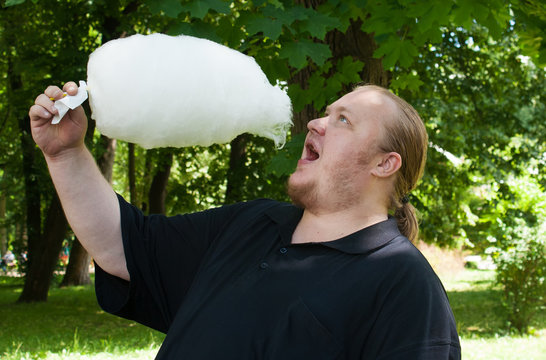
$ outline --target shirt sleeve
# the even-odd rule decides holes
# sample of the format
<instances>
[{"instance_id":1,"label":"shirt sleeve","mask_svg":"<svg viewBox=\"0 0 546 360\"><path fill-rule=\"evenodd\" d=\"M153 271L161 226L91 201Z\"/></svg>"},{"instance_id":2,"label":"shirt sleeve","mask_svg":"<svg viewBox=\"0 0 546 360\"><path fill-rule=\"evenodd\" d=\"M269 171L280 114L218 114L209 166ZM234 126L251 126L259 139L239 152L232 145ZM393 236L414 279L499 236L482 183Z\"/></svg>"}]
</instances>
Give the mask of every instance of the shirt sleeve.
<instances>
[{"instance_id":1,"label":"shirt sleeve","mask_svg":"<svg viewBox=\"0 0 546 360\"><path fill-rule=\"evenodd\" d=\"M387 360L417 359L422 360L461 360L461 351L454 317L450 307L447 295L440 281L428 263L417 250L404 252L402 257L392 259L391 267L392 271L388 283L377 296L377 302L381 304L375 323L374 329L370 332L370 336L366 341L368 349L375 349L376 359Z\"/></svg>"},{"instance_id":2,"label":"shirt sleeve","mask_svg":"<svg viewBox=\"0 0 546 360\"><path fill-rule=\"evenodd\" d=\"M133 320L160 331L167 332L199 268L201 262L211 244L217 235L228 222L238 205L233 205L191 214L168 217L161 215L153 215L145 216L140 210L126 202L122 197L118 196L120 208L123 243L127 266L132 281L128 282L104 272L100 267L96 265L95 285L97 298L100 306L109 313Z\"/></svg>"}]
</instances>

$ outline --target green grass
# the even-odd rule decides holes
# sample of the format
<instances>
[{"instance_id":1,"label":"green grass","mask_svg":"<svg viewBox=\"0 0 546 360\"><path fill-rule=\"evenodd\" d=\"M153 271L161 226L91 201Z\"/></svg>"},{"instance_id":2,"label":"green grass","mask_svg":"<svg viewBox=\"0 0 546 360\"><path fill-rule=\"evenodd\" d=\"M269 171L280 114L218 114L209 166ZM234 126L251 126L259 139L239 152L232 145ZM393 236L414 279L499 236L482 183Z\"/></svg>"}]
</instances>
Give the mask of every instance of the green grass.
<instances>
[{"instance_id":1,"label":"green grass","mask_svg":"<svg viewBox=\"0 0 546 360\"><path fill-rule=\"evenodd\" d=\"M98 307L92 287L59 288L52 285L48 302L35 304L15 304L22 288L22 279L16 278L0 277L0 358L5 360L26 359L87 359L98 360L153 359L165 335L135 323L106 314ZM500 289L493 286L494 271L465 270L442 277L454 311L463 349L463 359L468 360L494 360L499 359L522 360L546 359L546 312L542 311L535 318L532 325L535 330L533 335L523 336L511 335L507 329L500 300Z\"/></svg>"},{"instance_id":2,"label":"green grass","mask_svg":"<svg viewBox=\"0 0 546 360\"><path fill-rule=\"evenodd\" d=\"M505 313L501 303L501 289L494 285L495 271L465 270L451 276L443 276L442 279L446 288L457 323L458 332L461 338L463 359L468 360L498 360L502 359L519 360L546 360L546 311L542 311L535 316L531 325L533 334L522 336L511 334L508 329Z\"/></svg>"},{"instance_id":3,"label":"green grass","mask_svg":"<svg viewBox=\"0 0 546 360\"><path fill-rule=\"evenodd\" d=\"M22 304L15 303L22 289L22 279L14 278L0 277L0 358L8 360L19 359L153 359L165 335L132 322L105 313L98 307L92 286L65 288L51 287L48 303Z\"/></svg>"}]
</instances>

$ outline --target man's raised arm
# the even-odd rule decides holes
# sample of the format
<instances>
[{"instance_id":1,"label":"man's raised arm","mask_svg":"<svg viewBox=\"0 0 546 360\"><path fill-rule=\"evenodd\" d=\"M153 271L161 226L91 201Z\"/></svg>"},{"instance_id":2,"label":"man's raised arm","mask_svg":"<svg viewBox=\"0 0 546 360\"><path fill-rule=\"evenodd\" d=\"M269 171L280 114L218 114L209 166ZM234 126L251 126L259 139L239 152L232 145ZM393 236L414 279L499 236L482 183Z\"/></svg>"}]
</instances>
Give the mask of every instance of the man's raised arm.
<instances>
[{"instance_id":1,"label":"man's raised arm","mask_svg":"<svg viewBox=\"0 0 546 360\"><path fill-rule=\"evenodd\" d=\"M51 124L52 116L57 113L52 99L60 99L64 93L59 87L51 86L35 99L35 104L30 109L29 113L33 138L42 151L47 162L52 179L60 199L68 221L79 240L102 269L113 275L129 281L129 275L126 264L121 236L120 213L117 197L112 188L104 178L97 166L93 157L83 143L87 127L87 118L81 106L68 112L58 124ZM62 89L70 95L75 95L78 89L75 83L69 82Z\"/></svg>"}]
</instances>

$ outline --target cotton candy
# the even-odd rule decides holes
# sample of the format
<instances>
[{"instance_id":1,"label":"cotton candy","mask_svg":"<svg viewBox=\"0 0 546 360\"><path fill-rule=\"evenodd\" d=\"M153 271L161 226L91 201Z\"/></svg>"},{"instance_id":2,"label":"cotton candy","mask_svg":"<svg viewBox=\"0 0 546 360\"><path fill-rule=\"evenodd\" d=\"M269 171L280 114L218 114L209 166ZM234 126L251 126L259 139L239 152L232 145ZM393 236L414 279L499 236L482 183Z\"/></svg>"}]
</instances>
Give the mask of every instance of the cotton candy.
<instances>
[{"instance_id":1,"label":"cotton candy","mask_svg":"<svg viewBox=\"0 0 546 360\"><path fill-rule=\"evenodd\" d=\"M87 86L92 116L99 131L106 136L135 143L145 148L164 147L181 147L197 145L207 146L216 143L227 143L243 132L271 138L278 147L284 143L286 133L291 125L291 102L286 93L278 87L271 85L254 59L234 50L211 41L183 35L174 37L161 34L136 35L107 42L90 55L87 71Z\"/></svg>"}]
</instances>

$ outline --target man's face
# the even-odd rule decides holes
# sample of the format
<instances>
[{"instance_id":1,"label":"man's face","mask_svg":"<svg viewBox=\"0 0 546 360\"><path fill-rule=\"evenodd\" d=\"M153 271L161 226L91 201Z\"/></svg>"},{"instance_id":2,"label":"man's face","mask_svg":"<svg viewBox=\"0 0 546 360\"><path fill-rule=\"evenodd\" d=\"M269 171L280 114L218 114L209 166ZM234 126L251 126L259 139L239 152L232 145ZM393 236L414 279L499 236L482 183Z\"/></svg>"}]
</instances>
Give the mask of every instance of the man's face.
<instances>
[{"instance_id":1,"label":"man's face","mask_svg":"<svg viewBox=\"0 0 546 360\"><path fill-rule=\"evenodd\" d=\"M396 109L394 104L386 97L372 90L363 89L347 94L329 106L324 117L310 121L308 125L308 132L302 154L295 171L291 176L288 183L288 192L294 203L307 209L326 209L335 210L349 206L360 201L363 195L363 190L373 179L371 172L380 154L378 147L382 137L381 119Z\"/></svg>"}]
</instances>

